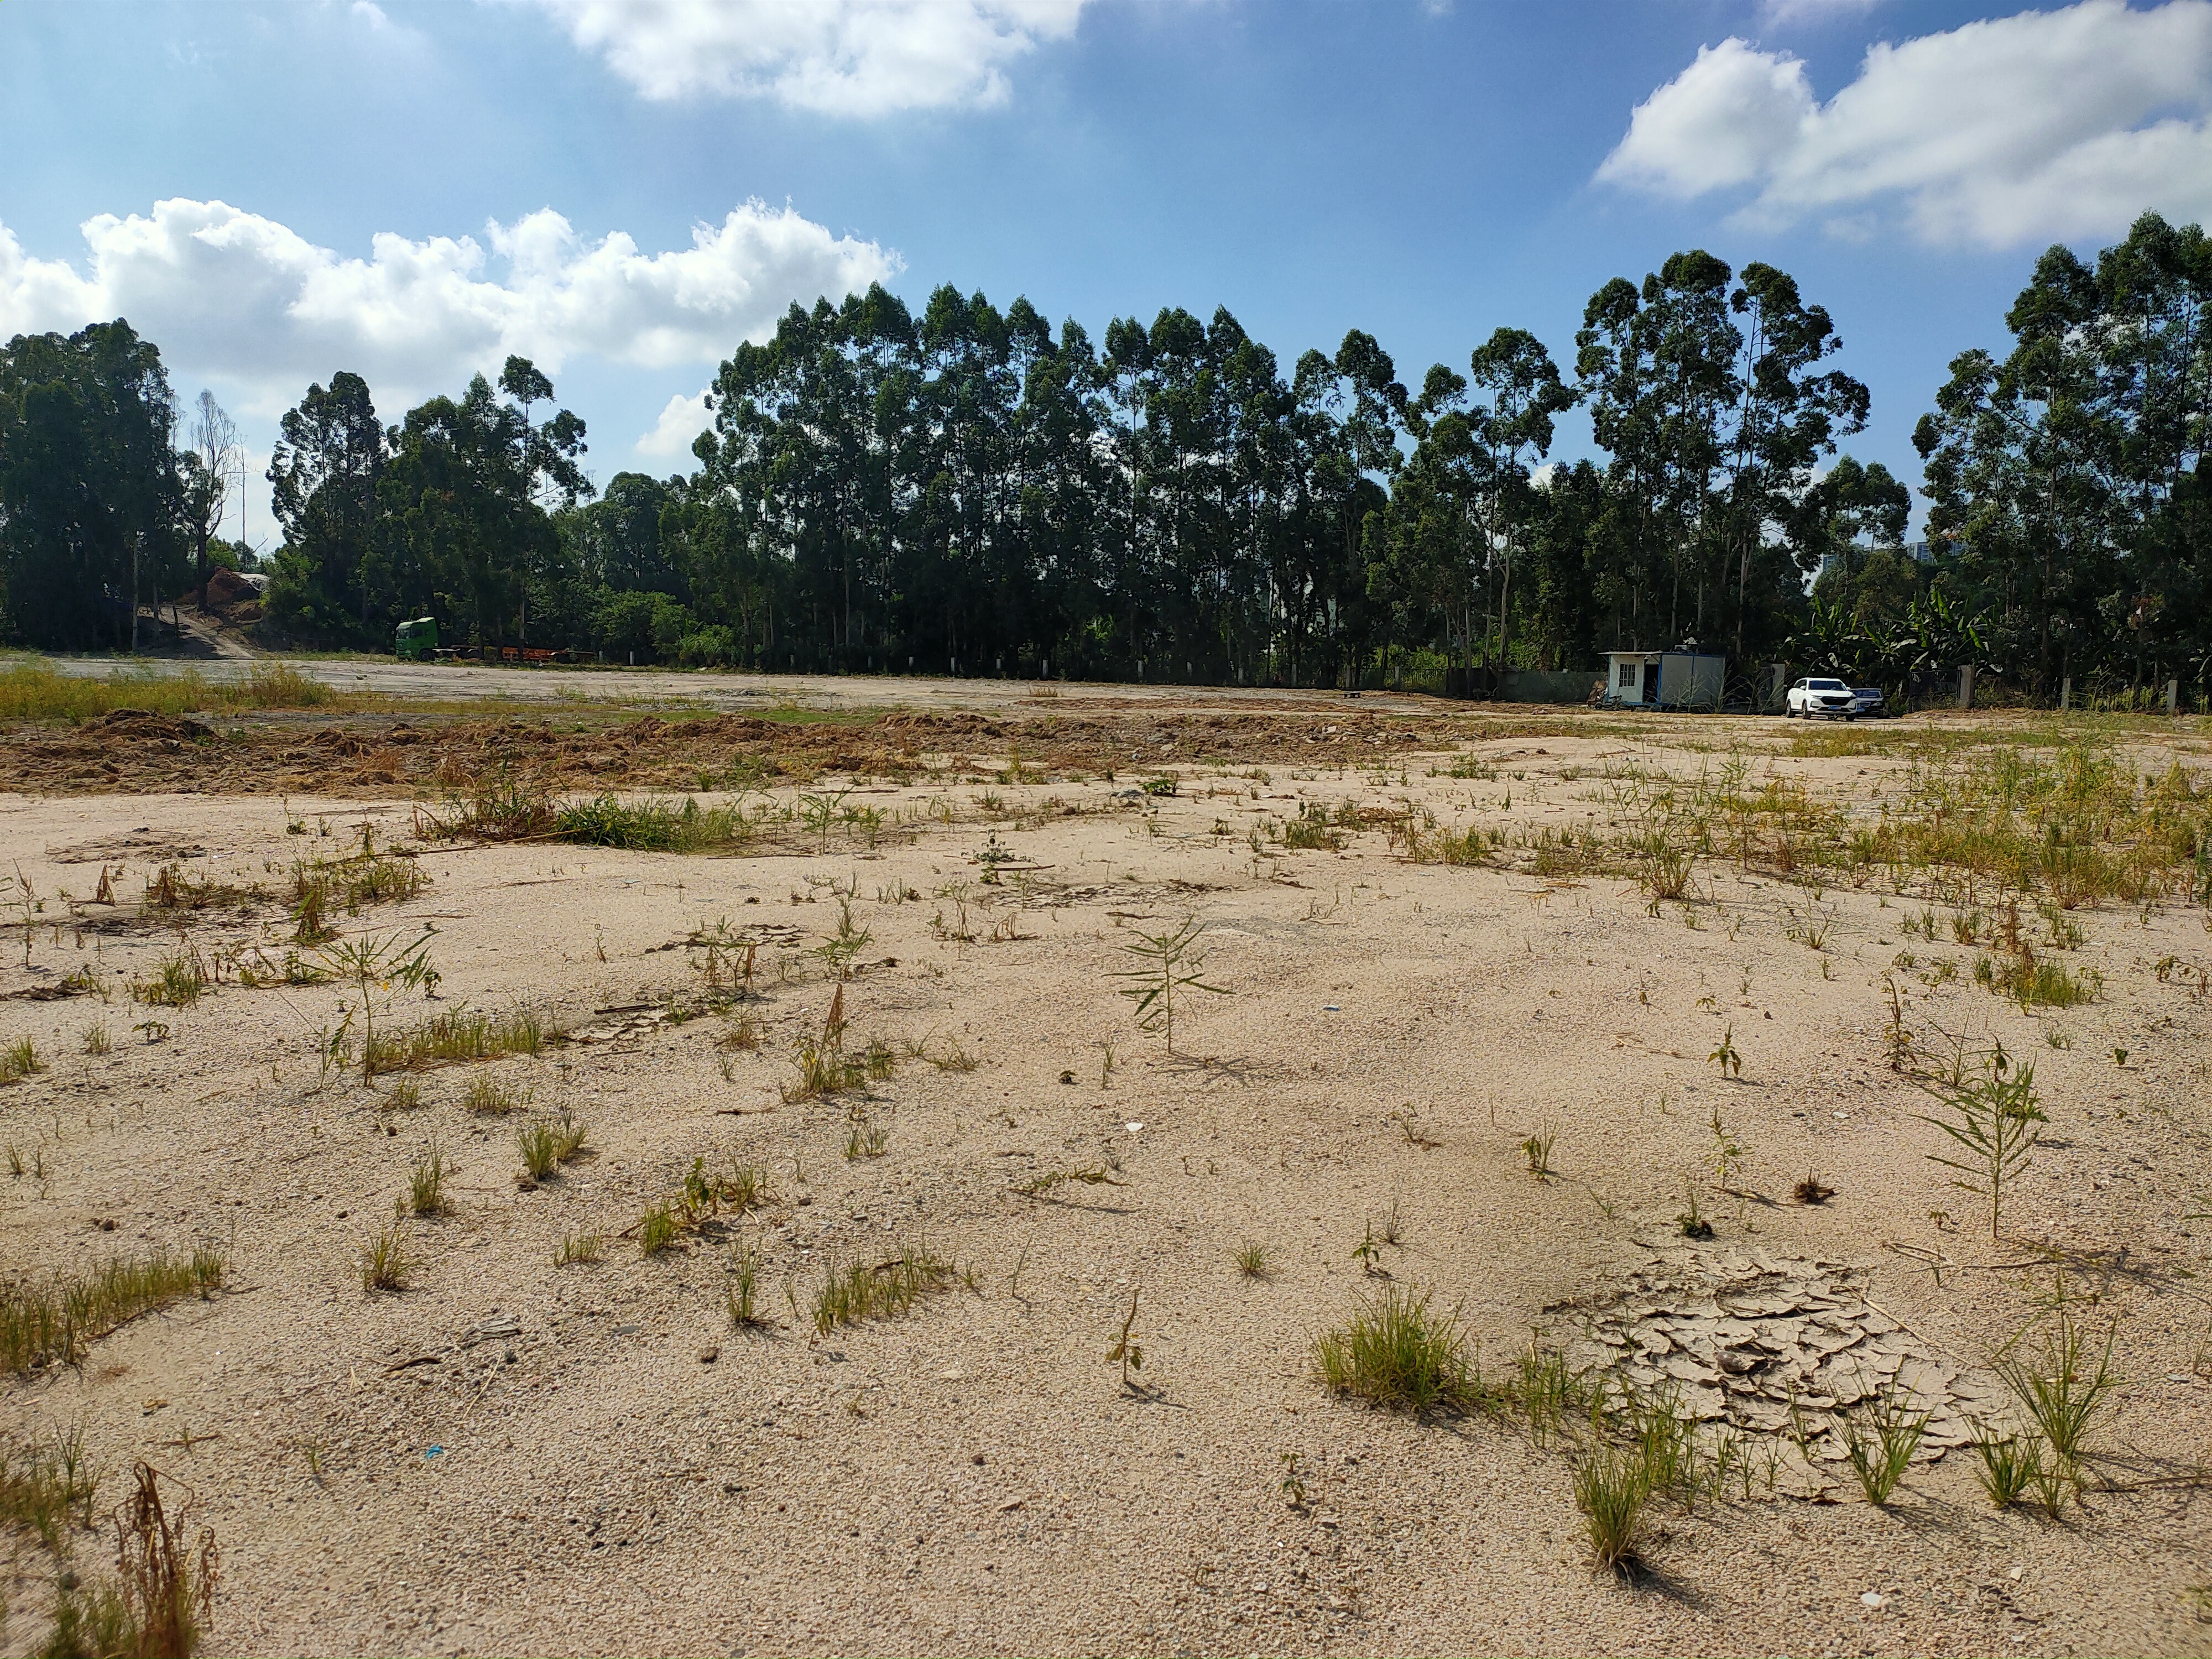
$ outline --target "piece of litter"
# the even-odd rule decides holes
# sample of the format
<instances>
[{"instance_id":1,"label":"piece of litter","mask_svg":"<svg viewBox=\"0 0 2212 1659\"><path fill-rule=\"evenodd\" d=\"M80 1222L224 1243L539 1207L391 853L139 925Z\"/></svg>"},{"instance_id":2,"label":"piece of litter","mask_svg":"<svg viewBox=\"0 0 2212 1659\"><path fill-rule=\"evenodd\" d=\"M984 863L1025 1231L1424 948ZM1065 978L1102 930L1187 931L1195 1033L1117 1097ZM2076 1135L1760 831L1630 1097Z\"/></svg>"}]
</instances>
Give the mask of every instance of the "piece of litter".
<instances>
[{"instance_id":1,"label":"piece of litter","mask_svg":"<svg viewBox=\"0 0 2212 1659\"><path fill-rule=\"evenodd\" d=\"M446 1449L441 1444L434 1444L427 1448L424 1452L425 1459L433 1459L443 1455Z\"/></svg>"},{"instance_id":2,"label":"piece of litter","mask_svg":"<svg viewBox=\"0 0 2212 1659\"><path fill-rule=\"evenodd\" d=\"M1322 1012L1341 1012L1340 1006L1337 1005L1325 1005Z\"/></svg>"},{"instance_id":3,"label":"piece of litter","mask_svg":"<svg viewBox=\"0 0 2212 1659\"><path fill-rule=\"evenodd\" d=\"M1833 1113L1833 1116L1839 1121L1847 1120L1850 1115L1846 1111L1838 1110Z\"/></svg>"},{"instance_id":4,"label":"piece of litter","mask_svg":"<svg viewBox=\"0 0 2212 1659\"><path fill-rule=\"evenodd\" d=\"M1145 1125L1140 1121L1126 1121L1124 1127L1126 1131L1133 1133L1139 1132L1144 1128Z\"/></svg>"},{"instance_id":5,"label":"piece of litter","mask_svg":"<svg viewBox=\"0 0 2212 1659\"><path fill-rule=\"evenodd\" d=\"M1880 1608L1887 1604L1887 1598L1878 1591L1869 1590L1862 1594L1860 1599L1863 1604L1871 1608Z\"/></svg>"}]
</instances>

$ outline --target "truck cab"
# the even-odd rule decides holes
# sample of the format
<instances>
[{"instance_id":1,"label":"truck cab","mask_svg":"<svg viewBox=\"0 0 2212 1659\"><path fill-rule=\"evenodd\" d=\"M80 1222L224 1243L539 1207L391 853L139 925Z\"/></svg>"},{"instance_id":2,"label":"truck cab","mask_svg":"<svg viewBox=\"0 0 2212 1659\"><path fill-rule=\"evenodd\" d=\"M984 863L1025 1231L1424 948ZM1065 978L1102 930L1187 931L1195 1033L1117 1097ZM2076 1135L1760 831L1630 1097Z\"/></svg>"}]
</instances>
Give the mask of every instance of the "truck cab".
<instances>
[{"instance_id":1,"label":"truck cab","mask_svg":"<svg viewBox=\"0 0 2212 1659\"><path fill-rule=\"evenodd\" d=\"M438 646L437 627L434 617L422 617L402 623L396 630L395 653L398 659L419 661L434 659Z\"/></svg>"}]
</instances>

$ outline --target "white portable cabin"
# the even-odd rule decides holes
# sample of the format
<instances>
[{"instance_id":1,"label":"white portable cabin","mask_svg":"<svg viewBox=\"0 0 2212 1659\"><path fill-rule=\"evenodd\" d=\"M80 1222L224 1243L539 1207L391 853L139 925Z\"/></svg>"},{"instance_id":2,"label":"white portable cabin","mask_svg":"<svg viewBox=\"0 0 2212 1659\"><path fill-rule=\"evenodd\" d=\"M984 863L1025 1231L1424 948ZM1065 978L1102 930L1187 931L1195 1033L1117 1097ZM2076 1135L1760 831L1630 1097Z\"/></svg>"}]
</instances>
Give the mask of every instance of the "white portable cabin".
<instances>
[{"instance_id":1,"label":"white portable cabin","mask_svg":"<svg viewBox=\"0 0 2212 1659\"><path fill-rule=\"evenodd\" d=\"M1604 702L1610 706L1718 709L1723 699L1725 678L1725 657L1683 652L1607 652L1608 665Z\"/></svg>"}]
</instances>

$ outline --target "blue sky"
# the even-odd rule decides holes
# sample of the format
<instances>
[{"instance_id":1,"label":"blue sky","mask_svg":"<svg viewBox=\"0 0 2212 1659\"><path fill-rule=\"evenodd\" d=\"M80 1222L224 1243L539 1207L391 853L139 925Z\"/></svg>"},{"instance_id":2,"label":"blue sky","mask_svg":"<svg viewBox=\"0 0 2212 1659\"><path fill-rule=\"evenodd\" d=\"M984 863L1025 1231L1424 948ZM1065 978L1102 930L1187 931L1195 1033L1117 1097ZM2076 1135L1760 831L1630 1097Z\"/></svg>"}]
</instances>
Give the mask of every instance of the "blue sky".
<instances>
[{"instance_id":1,"label":"blue sky","mask_svg":"<svg viewBox=\"0 0 2212 1659\"><path fill-rule=\"evenodd\" d=\"M2147 207L2186 220L2212 212L2212 3L2103 0L2042 12L1885 0L1642 0L1545 6L1405 0L0 0L0 336L122 312L161 344L184 398L211 386L260 453L306 383L346 367L368 374L386 418L516 349L537 356L590 428L593 472L684 468L685 408L736 338L762 333L790 300L879 275L914 302L942 281L1079 320L1097 337L1113 315L1225 305L1285 362L1358 325L1377 334L1409 384L1506 323L1532 328L1566 365L1583 301L1609 276L1639 277L1679 246L1780 264L1836 317L1850 368L1874 388L1874 424L1849 447L1917 477L1908 435L1959 349L2002 341L2002 313L2049 241L2094 249ZM1559 453L1579 453L1587 429L1570 422ZM251 531L271 528L257 481Z\"/></svg>"}]
</instances>

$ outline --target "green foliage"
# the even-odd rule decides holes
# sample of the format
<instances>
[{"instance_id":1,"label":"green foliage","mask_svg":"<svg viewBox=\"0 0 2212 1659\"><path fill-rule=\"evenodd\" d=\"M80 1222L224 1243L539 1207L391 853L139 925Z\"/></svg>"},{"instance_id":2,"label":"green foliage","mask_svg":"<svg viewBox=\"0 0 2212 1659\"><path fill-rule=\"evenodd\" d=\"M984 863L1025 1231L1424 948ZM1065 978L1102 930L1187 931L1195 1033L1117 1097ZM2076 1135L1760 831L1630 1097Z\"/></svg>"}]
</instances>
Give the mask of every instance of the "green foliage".
<instances>
[{"instance_id":1,"label":"green foliage","mask_svg":"<svg viewBox=\"0 0 2212 1659\"><path fill-rule=\"evenodd\" d=\"M892 1317L907 1312L927 1296L951 1290L968 1279L950 1260L938 1256L923 1243L902 1248L896 1258L887 1261L831 1261L816 1301L813 1321L817 1332L825 1335L840 1325Z\"/></svg>"},{"instance_id":2,"label":"green foliage","mask_svg":"<svg viewBox=\"0 0 2212 1659\"><path fill-rule=\"evenodd\" d=\"M1948 1116L1921 1116L1950 1138L1956 1155L1930 1154L1934 1161L1960 1173L1954 1184L1988 1200L1991 1239L1998 1237L2003 1192L2028 1165L2046 1118L2036 1098L2033 1064L2015 1064L2000 1046L1980 1058L1978 1075L1966 1076L1962 1069L1950 1077L1921 1080L1921 1086L1945 1105Z\"/></svg>"},{"instance_id":3,"label":"green foliage","mask_svg":"<svg viewBox=\"0 0 2212 1659\"><path fill-rule=\"evenodd\" d=\"M1178 991L1198 991L1217 995L1233 994L1226 988L1205 983L1201 978L1205 958L1195 948L1206 926L1193 917L1176 928L1150 933L1136 931L1137 943L1122 948L1141 964L1114 976L1135 982L1120 993L1133 1000L1140 1030L1163 1034L1168 1053L1174 1054L1175 1000Z\"/></svg>"},{"instance_id":4,"label":"green foliage","mask_svg":"<svg viewBox=\"0 0 2212 1659\"><path fill-rule=\"evenodd\" d=\"M1480 1403L1480 1384L1466 1352L1466 1334L1455 1314L1431 1311L1430 1296L1391 1285L1374 1298L1360 1301L1348 1322L1320 1337L1315 1353L1322 1381L1331 1394L1363 1399L1376 1406L1419 1413L1469 1409Z\"/></svg>"},{"instance_id":5,"label":"green foliage","mask_svg":"<svg viewBox=\"0 0 2212 1659\"><path fill-rule=\"evenodd\" d=\"M204 1297L222 1286L228 1268L220 1253L202 1248L185 1256L159 1250L142 1260L115 1258L86 1275L0 1282L0 1370L20 1373L41 1366L78 1362L90 1342L127 1322L192 1295Z\"/></svg>"}]
</instances>

